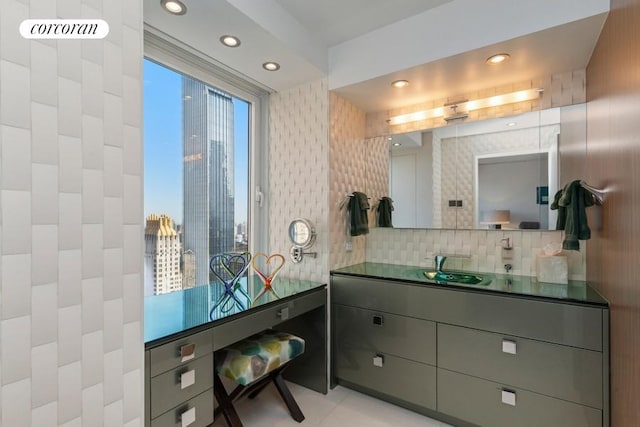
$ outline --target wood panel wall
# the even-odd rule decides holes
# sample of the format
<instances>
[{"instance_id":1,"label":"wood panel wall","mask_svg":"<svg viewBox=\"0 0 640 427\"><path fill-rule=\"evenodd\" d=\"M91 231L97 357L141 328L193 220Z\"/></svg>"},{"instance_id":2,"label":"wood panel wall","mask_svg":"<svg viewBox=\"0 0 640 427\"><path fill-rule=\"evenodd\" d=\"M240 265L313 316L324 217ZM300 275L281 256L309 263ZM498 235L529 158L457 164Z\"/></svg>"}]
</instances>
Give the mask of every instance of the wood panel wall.
<instances>
[{"instance_id":1,"label":"wood panel wall","mask_svg":"<svg viewBox=\"0 0 640 427\"><path fill-rule=\"evenodd\" d=\"M587 278L611 303L611 426L616 427L640 427L640 0L611 0L611 10L587 69L587 139L586 172L588 182L595 186L607 187L610 191L603 206L588 210L593 234L587 245Z\"/></svg>"}]
</instances>

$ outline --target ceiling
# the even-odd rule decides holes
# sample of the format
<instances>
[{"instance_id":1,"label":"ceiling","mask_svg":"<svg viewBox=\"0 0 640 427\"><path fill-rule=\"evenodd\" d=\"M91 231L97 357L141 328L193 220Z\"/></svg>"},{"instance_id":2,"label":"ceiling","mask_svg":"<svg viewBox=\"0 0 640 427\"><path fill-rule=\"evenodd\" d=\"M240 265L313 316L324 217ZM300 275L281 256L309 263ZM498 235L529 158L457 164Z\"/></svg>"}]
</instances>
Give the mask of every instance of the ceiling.
<instances>
[{"instance_id":1,"label":"ceiling","mask_svg":"<svg viewBox=\"0 0 640 427\"><path fill-rule=\"evenodd\" d=\"M147 28L167 35L275 91L283 91L320 78L328 78L330 88L366 112L382 111L514 82L518 82L553 73L585 68L588 62L608 12L609 0L580 0L577 8L575 0L493 0L489 5L472 0L236 0L183 0L189 9L185 15L175 16L163 11L158 0L144 0L144 20ZM501 66L487 66L484 59L497 52L509 52L512 58ZM237 35L243 43L237 48L227 48L218 41L223 34ZM282 66L278 72L266 72L260 65L267 61L276 61ZM391 88L390 81L407 78L411 85L399 90ZM479 13L488 19L479 23Z\"/></svg>"}]
</instances>

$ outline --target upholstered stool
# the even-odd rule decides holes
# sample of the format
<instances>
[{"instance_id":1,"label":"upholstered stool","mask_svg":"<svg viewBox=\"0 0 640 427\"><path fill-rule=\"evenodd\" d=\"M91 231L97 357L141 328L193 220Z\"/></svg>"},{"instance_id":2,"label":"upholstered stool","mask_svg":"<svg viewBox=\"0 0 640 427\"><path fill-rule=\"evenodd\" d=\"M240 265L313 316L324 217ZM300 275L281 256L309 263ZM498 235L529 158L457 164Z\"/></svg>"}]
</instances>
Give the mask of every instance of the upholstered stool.
<instances>
[{"instance_id":1,"label":"upholstered stool","mask_svg":"<svg viewBox=\"0 0 640 427\"><path fill-rule=\"evenodd\" d=\"M214 355L214 361L216 372L214 376L214 394L219 404L214 413L214 418L222 413L230 427L241 427L242 424L232 402L247 394L251 400L272 381L290 412L293 419L299 422L304 421L304 416L288 388L281 375L289 361L304 353L305 342L302 338L286 333L269 330L260 333L238 342L218 351ZM235 381L239 385L228 395L219 376L224 376Z\"/></svg>"}]
</instances>

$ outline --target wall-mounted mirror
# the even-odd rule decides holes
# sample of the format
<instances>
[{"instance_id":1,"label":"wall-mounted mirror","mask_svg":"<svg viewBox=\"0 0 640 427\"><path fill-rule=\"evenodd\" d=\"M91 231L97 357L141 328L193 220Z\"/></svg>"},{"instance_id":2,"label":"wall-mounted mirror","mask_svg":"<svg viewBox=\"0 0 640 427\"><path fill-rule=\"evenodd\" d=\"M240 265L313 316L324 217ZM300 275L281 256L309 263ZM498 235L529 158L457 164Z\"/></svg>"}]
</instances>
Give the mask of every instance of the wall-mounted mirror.
<instances>
[{"instance_id":1,"label":"wall-mounted mirror","mask_svg":"<svg viewBox=\"0 0 640 427\"><path fill-rule=\"evenodd\" d=\"M548 209L556 190L573 177L562 171L562 154L568 146L575 150L576 141L583 141L586 134L586 111L584 103L507 117L464 123L453 123L443 127L387 137L389 156L389 196L394 200L393 226L397 228L512 229L533 229L544 230L555 229L556 212ZM371 157L381 157L370 152ZM371 175L370 182L377 178Z\"/></svg>"}]
</instances>

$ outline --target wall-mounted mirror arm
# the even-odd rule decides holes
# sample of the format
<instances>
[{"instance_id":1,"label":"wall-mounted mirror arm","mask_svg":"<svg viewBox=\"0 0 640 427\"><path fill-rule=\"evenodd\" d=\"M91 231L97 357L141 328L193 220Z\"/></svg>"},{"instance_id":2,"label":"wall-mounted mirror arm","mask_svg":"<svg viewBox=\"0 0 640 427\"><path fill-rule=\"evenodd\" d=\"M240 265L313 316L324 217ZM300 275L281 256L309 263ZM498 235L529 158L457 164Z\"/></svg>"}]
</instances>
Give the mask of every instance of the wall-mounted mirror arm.
<instances>
[{"instance_id":1,"label":"wall-mounted mirror arm","mask_svg":"<svg viewBox=\"0 0 640 427\"><path fill-rule=\"evenodd\" d=\"M290 224L289 229L289 237L293 245L290 250L290 256L293 263L300 263L303 259L305 255L314 258L317 256L317 252L305 252L305 249L309 249L314 244L316 236L315 226L308 220L303 218L294 219Z\"/></svg>"}]
</instances>

